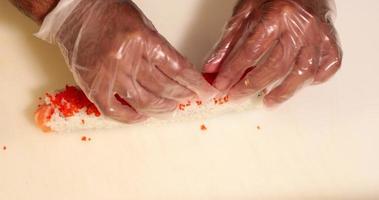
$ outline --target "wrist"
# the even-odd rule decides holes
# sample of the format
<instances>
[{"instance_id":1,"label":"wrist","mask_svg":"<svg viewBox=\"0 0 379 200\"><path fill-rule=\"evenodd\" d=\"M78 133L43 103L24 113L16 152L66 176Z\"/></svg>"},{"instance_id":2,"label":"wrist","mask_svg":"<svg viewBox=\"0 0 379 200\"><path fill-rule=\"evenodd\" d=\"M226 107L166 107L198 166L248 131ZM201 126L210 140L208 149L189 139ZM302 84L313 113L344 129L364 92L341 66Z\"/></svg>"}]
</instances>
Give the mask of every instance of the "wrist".
<instances>
[{"instance_id":1,"label":"wrist","mask_svg":"<svg viewBox=\"0 0 379 200\"><path fill-rule=\"evenodd\" d=\"M42 23L47 14L53 10L57 4L58 4L59 0L10 0L11 3L16 6L19 10L32 19L36 22L40 24Z\"/></svg>"}]
</instances>

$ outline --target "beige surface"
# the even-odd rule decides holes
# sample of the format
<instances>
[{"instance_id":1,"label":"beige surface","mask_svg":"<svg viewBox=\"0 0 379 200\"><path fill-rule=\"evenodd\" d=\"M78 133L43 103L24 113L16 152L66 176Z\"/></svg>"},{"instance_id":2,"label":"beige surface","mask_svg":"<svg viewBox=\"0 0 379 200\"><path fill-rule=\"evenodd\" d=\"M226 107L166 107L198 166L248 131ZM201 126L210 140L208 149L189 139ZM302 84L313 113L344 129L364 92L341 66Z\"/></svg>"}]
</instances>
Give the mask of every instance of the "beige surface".
<instances>
[{"instance_id":1,"label":"beige surface","mask_svg":"<svg viewBox=\"0 0 379 200\"><path fill-rule=\"evenodd\" d=\"M178 124L167 127L137 127L128 129L52 135L44 135L33 126L32 119L36 99L46 91L60 88L73 80L57 50L31 36L38 28L21 15L4 0L0 0L0 102L2 106L0 120L0 199L9 200L34 199L42 200L85 199L179 199L379 199L379 100L378 77L379 71L377 59L379 54L378 1L337 1L339 12L338 25L345 51L344 68L331 82L324 86L309 88L298 95L287 104L273 111L256 111L222 117L204 122L210 129L206 132L199 131L200 122ZM227 0L194 0L188 1L166 0L140 0L142 7L155 22L159 29L182 51L197 63L214 41L227 15L223 12L230 9L231 2ZM82 135L91 136L93 141L86 143L79 140ZM165 8L160 4L170 4L172 8ZM259 132L256 128L257 124L263 128ZM2 150L3 145L7 145L7 151ZM200 14L191 19L195 12Z\"/></svg>"}]
</instances>

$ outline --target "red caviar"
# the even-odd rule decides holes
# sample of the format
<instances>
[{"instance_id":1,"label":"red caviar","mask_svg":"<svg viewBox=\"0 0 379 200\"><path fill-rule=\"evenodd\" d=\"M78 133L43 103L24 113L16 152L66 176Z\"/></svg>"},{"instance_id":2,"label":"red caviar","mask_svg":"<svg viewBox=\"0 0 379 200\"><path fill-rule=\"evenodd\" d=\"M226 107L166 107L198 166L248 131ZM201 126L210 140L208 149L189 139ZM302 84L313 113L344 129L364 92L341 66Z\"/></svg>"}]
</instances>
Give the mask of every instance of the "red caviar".
<instances>
[{"instance_id":1,"label":"red caviar","mask_svg":"<svg viewBox=\"0 0 379 200\"><path fill-rule=\"evenodd\" d=\"M61 114L65 117L70 117L77 113L82 109L85 109L86 113L89 115L95 114L93 115L98 116L102 115L100 113L94 104L85 96L84 92L77 88L78 87L70 86L66 86L65 90L54 95L48 94L45 95L50 99L51 104L60 111Z\"/></svg>"}]
</instances>

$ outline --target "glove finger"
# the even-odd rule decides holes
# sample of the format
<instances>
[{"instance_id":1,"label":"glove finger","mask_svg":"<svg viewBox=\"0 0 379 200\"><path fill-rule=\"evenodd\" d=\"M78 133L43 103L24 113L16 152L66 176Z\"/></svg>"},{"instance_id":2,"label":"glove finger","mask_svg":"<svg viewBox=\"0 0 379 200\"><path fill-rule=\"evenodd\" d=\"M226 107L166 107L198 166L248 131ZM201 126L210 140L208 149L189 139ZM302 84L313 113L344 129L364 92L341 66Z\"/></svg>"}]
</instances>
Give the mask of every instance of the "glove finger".
<instances>
[{"instance_id":1,"label":"glove finger","mask_svg":"<svg viewBox=\"0 0 379 200\"><path fill-rule=\"evenodd\" d=\"M264 101L265 105L270 107L282 103L286 101L290 98L300 89L310 81L312 81L319 65L319 58L320 52L318 48L310 47L306 48L303 48L300 53L294 68L281 84L272 90L264 97Z\"/></svg>"},{"instance_id":2,"label":"glove finger","mask_svg":"<svg viewBox=\"0 0 379 200\"><path fill-rule=\"evenodd\" d=\"M93 85L88 93L88 97L92 100L99 109L102 114L109 117L122 122L127 123L134 123L142 121L148 118L147 117L137 112L131 107L118 101L115 97L116 92L114 92L114 84L109 82L109 76L105 73L100 73L96 78L96 85Z\"/></svg>"},{"instance_id":3,"label":"glove finger","mask_svg":"<svg viewBox=\"0 0 379 200\"><path fill-rule=\"evenodd\" d=\"M102 114L109 117L121 122L128 123L137 123L143 121L147 119L147 117L141 114L136 112L134 109L127 105L123 105L121 102L116 99L114 95L110 95L104 96L105 95L94 96L93 98L96 103L95 103L99 109Z\"/></svg>"},{"instance_id":4,"label":"glove finger","mask_svg":"<svg viewBox=\"0 0 379 200\"><path fill-rule=\"evenodd\" d=\"M119 84L116 89L117 93L124 100L128 103L139 113L148 116L154 116L174 111L177 106L177 102L167 99L159 97L151 93L138 83L138 81L132 77L125 74L123 74L119 80Z\"/></svg>"},{"instance_id":5,"label":"glove finger","mask_svg":"<svg viewBox=\"0 0 379 200\"><path fill-rule=\"evenodd\" d=\"M270 85L274 84L279 81L283 78L289 73L291 69L295 59L298 52L297 48L290 46L291 40L289 36L285 35L273 49L271 53L265 61L250 72L239 82L231 89L230 94L232 98L239 98L251 95L260 91Z\"/></svg>"},{"instance_id":6,"label":"glove finger","mask_svg":"<svg viewBox=\"0 0 379 200\"><path fill-rule=\"evenodd\" d=\"M314 81L314 84L320 84L325 82L331 78L340 68L342 63L342 51L339 45L338 44L336 36L334 35L332 31L330 31L330 27L323 27L328 31L323 31L328 33L329 34L325 34L321 47L321 55L320 66Z\"/></svg>"},{"instance_id":7,"label":"glove finger","mask_svg":"<svg viewBox=\"0 0 379 200\"><path fill-rule=\"evenodd\" d=\"M200 99L204 100L208 100L212 98L217 94L217 90L212 87L204 78L200 72L196 70L194 66L185 58L172 47L162 36L158 35L153 35L152 38L153 41L148 45L153 45L147 48L145 56L147 61L154 65L163 73L173 80L195 93Z\"/></svg>"},{"instance_id":8,"label":"glove finger","mask_svg":"<svg viewBox=\"0 0 379 200\"><path fill-rule=\"evenodd\" d=\"M171 79L161 71L154 65L150 65L147 61L143 61L145 67L141 67L138 73L137 78L140 85L150 92L156 96L173 100L180 102L186 100L192 99L196 94L190 90L183 86L177 82Z\"/></svg>"},{"instance_id":9,"label":"glove finger","mask_svg":"<svg viewBox=\"0 0 379 200\"><path fill-rule=\"evenodd\" d=\"M253 67L258 64L261 58L271 49L278 37L279 30L273 24L271 30L271 27L269 32L266 24L262 23L256 27L255 31L251 34L240 48L229 56L220 69L220 71L215 81L214 85L219 91L226 92L238 82L249 68Z\"/></svg>"}]
</instances>

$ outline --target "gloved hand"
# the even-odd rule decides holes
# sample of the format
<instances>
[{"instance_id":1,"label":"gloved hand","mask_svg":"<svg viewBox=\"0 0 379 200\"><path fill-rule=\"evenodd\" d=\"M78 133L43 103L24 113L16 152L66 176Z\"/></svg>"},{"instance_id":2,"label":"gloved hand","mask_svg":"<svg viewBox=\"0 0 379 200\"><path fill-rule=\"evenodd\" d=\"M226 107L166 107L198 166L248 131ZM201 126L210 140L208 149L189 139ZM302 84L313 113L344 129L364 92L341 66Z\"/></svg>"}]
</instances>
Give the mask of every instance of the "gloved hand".
<instances>
[{"instance_id":1,"label":"gloved hand","mask_svg":"<svg viewBox=\"0 0 379 200\"><path fill-rule=\"evenodd\" d=\"M37 35L57 43L62 51L78 84L90 100L94 102L103 114L120 121L130 123L140 121L152 116L173 111L177 106L178 102L195 98L207 99L213 97L216 91L203 77L200 72L196 71L193 65L175 50L157 31L152 24L142 13L132 1L128 0L61 0L57 7L45 19L41 31ZM130 105L125 105L125 101Z\"/></svg>"},{"instance_id":2,"label":"gloved hand","mask_svg":"<svg viewBox=\"0 0 379 200\"><path fill-rule=\"evenodd\" d=\"M335 30L332 24L330 1L326 0L241 0L236 7L233 16L227 25L224 35L214 51L207 60L204 69L205 73L218 73L216 79L213 84L216 88L225 93L229 93L230 97L236 99L252 95L261 91L265 91L264 103L268 106L273 106L288 100L298 90L308 83L317 84L325 82L337 72L341 65L342 53L338 43Z\"/></svg>"}]
</instances>

